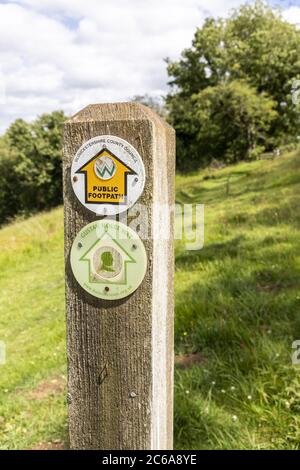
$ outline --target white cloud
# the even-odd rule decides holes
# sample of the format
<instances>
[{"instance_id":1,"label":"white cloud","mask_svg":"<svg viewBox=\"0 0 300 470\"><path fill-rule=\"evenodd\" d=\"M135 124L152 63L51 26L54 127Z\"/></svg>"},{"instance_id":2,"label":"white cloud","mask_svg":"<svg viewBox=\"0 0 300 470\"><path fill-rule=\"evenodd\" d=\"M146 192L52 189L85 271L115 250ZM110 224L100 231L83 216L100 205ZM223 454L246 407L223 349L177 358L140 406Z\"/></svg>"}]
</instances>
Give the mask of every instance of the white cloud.
<instances>
[{"instance_id":1,"label":"white cloud","mask_svg":"<svg viewBox=\"0 0 300 470\"><path fill-rule=\"evenodd\" d=\"M5 83L0 83L0 88L6 90L6 100L5 107L0 101L0 130L5 129L10 122L19 117L30 119L43 112L48 112L57 109L63 109L68 113L73 113L90 102L123 101L136 94L148 93L157 95L165 93L167 79L165 57L177 58L183 48L190 45L196 27L201 25L206 15L223 16L232 8L242 4L241 0L139 0L13 0L4 4L0 1L0 78L5 77Z\"/></svg>"},{"instance_id":2,"label":"white cloud","mask_svg":"<svg viewBox=\"0 0 300 470\"><path fill-rule=\"evenodd\" d=\"M291 6L293 7L290 7L283 12L283 17L284 17L286 21L291 22L289 23L300 25L300 7L295 6Z\"/></svg>"}]
</instances>

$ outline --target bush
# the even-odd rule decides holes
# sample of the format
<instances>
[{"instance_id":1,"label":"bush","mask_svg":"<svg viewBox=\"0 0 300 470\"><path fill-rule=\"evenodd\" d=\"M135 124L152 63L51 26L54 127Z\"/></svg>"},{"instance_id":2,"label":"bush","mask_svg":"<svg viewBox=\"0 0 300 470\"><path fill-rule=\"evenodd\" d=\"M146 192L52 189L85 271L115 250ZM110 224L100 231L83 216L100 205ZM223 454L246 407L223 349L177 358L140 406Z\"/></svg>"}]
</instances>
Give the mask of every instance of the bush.
<instances>
[{"instance_id":1,"label":"bush","mask_svg":"<svg viewBox=\"0 0 300 470\"><path fill-rule=\"evenodd\" d=\"M240 81L235 81L227 84L222 84L215 87L209 87L192 97L194 119L197 124L193 126L198 128L195 135L195 141L198 151L196 155L197 160L203 160L202 156L198 157L200 152L207 160L218 159L223 159L228 162L236 162L240 160L257 158L265 149L268 131L277 114L274 108L276 103L263 94L258 94L255 89Z\"/></svg>"},{"instance_id":2,"label":"bush","mask_svg":"<svg viewBox=\"0 0 300 470\"><path fill-rule=\"evenodd\" d=\"M257 147L267 145L268 150L296 141L300 122L300 106L296 106L292 101L291 89L295 79L300 78L300 30L295 26L290 24L283 19L279 11L273 9L264 2L241 6L229 18L223 19L208 18L201 28L197 29L190 48L185 49L178 61L168 63L169 83L171 90L167 98L168 117L177 132L178 152L178 169L185 169L187 161L194 168L205 165L211 156L224 158L224 152L228 160L236 160L241 150L241 158L257 156L261 150ZM243 111L240 119L246 119L247 123L239 122L239 110ZM262 111L265 107L268 115L263 119ZM245 105L239 104L239 99L246 100ZM229 101L230 96L236 101L232 105ZM241 83L247 83L250 88L243 87ZM257 130L251 131L252 122ZM243 132L239 139L236 132ZM247 137L249 129L252 136ZM197 118L195 114L195 105L197 109ZM224 132L219 132L222 125ZM256 136L256 131L263 135ZM274 108L278 114L273 113Z\"/></svg>"}]
</instances>

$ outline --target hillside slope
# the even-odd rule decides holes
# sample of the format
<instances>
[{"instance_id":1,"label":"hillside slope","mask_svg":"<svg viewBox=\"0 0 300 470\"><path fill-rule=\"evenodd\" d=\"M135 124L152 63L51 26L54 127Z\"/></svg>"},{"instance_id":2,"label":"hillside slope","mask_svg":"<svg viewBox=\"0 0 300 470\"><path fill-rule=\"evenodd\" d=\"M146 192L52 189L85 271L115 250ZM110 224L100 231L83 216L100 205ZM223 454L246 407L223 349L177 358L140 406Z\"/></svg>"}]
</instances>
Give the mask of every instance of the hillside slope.
<instances>
[{"instance_id":1,"label":"hillside slope","mask_svg":"<svg viewBox=\"0 0 300 470\"><path fill-rule=\"evenodd\" d=\"M177 374L176 414L176 441L187 447L235 449L300 448L300 371L291 363L292 341L300 338L300 256L299 247L300 205L299 201L300 165L299 154L293 153L275 160L241 164L218 171L177 179L178 199L184 202L202 201L206 206L205 229L205 248L198 252L185 252L178 246L176 261L176 350L183 352L199 351L203 359L201 366Z\"/></svg>"},{"instance_id":2,"label":"hillside slope","mask_svg":"<svg viewBox=\"0 0 300 470\"><path fill-rule=\"evenodd\" d=\"M205 247L199 251L185 251L182 241L176 244L176 352L179 357L176 368L175 431L175 448L218 448L222 449L241 448L300 448L300 370L291 365L291 341L300 338L300 265L299 242L300 208L299 203L300 163L298 154L290 154L275 160L241 164L221 170L210 170L177 178L177 200L186 203L197 202L205 204ZM54 211L12 224L0 230L0 339L7 343L7 364L0 366L0 449L41 448L55 448L66 444L66 415L65 392L66 363L65 356L63 230L62 210L58 208Z\"/></svg>"}]
</instances>

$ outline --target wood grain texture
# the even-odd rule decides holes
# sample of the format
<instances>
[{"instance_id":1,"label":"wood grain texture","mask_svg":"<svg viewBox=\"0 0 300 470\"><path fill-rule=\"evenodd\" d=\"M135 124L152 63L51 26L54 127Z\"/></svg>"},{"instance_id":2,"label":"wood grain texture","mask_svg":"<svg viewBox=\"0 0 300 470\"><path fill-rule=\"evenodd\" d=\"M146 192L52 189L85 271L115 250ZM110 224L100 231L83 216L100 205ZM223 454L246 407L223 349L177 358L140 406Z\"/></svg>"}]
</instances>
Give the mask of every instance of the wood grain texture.
<instances>
[{"instance_id":1,"label":"wood grain texture","mask_svg":"<svg viewBox=\"0 0 300 470\"><path fill-rule=\"evenodd\" d=\"M171 207L174 203L175 139L174 130L153 112L144 106L131 103L91 105L81 111L65 124L63 169L64 179L66 285L66 311L67 333L69 422L70 443L72 449L171 449L173 432L173 264L173 214L169 223L156 205L160 203ZM75 280L69 265L69 254L74 238L85 225L97 219L96 215L86 209L77 201L70 183L70 169L72 161L79 147L90 138L109 134L123 138L135 147L143 158L146 174L145 189L138 203L147 205L149 222L159 231L162 226L168 233L168 240L162 240L160 236L144 240L148 258L147 272L142 284L130 297L117 301L105 301L94 298L82 289Z\"/></svg>"}]
</instances>

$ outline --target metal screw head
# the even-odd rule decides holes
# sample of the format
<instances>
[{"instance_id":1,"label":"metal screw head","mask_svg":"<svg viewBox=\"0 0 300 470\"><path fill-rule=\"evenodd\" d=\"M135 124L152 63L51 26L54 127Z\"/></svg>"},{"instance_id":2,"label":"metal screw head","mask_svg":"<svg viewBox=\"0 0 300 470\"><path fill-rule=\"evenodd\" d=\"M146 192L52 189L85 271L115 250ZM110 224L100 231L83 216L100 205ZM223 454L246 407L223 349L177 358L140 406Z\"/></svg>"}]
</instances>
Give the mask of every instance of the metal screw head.
<instances>
[{"instance_id":1,"label":"metal screw head","mask_svg":"<svg viewBox=\"0 0 300 470\"><path fill-rule=\"evenodd\" d=\"M137 249L137 245L135 244L133 244L132 247L133 250L136 250Z\"/></svg>"},{"instance_id":2,"label":"metal screw head","mask_svg":"<svg viewBox=\"0 0 300 470\"><path fill-rule=\"evenodd\" d=\"M138 177L135 177L134 180L136 182L140 181L139 180Z\"/></svg>"},{"instance_id":3,"label":"metal screw head","mask_svg":"<svg viewBox=\"0 0 300 470\"><path fill-rule=\"evenodd\" d=\"M106 291L104 292L109 292L109 290L110 290L108 286L106 286L104 290Z\"/></svg>"},{"instance_id":4,"label":"metal screw head","mask_svg":"<svg viewBox=\"0 0 300 470\"><path fill-rule=\"evenodd\" d=\"M74 175L73 180L74 183L78 181L78 177L76 175L75 177Z\"/></svg>"},{"instance_id":5,"label":"metal screw head","mask_svg":"<svg viewBox=\"0 0 300 470\"><path fill-rule=\"evenodd\" d=\"M78 245L79 250L81 247L82 249L82 245L83 246L81 242L79 242Z\"/></svg>"}]
</instances>

